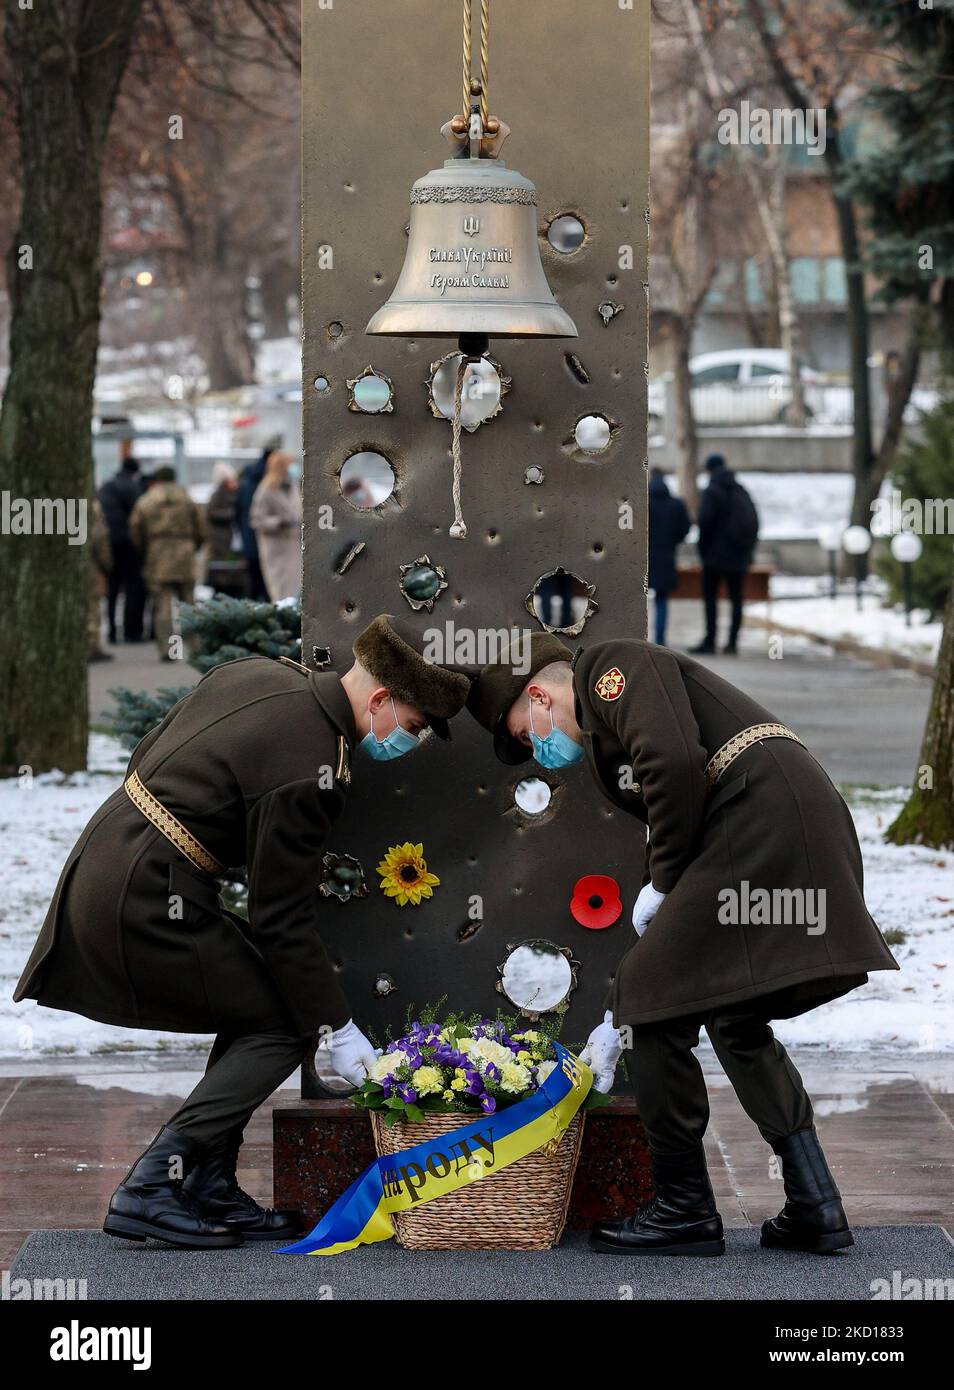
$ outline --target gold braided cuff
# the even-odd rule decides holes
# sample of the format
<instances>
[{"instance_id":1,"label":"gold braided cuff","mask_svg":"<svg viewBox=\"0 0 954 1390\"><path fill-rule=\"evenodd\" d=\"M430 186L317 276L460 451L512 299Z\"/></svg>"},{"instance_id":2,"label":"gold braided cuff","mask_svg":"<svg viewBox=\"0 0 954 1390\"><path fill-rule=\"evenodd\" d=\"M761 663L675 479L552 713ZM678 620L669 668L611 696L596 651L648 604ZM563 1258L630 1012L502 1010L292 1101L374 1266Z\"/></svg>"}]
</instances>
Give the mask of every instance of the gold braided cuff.
<instances>
[{"instance_id":1,"label":"gold braided cuff","mask_svg":"<svg viewBox=\"0 0 954 1390\"><path fill-rule=\"evenodd\" d=\"M712 784L718 781L725 771L738 756L756 743L766 738L775 737L787 738L805 746L801 739L790 728L780 723L762 723L747 728L734 735L721 746L708 762L705 769L705 778Z\"/></svg>"},{"instance_id":2,"label":"gold braided cuff","mask_svg":"<svg viewBox=\"0 0 954 1390\"><path fill-rule=\"evenodd\" d=\"M204 847L198 839L182 825L142 783L138 773L134 771L124 783L124 788L131 801L153 826L196 867L212 875L221 874L225 869Z\"/></svg>"}]
</instances>

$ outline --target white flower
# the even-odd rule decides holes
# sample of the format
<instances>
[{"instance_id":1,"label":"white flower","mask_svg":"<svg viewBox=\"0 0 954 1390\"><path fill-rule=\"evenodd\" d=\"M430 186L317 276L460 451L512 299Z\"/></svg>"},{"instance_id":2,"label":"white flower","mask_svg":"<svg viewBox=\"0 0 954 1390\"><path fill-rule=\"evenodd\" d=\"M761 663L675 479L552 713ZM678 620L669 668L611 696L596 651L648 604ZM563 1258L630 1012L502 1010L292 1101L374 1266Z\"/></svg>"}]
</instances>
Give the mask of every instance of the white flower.
<instances>
[{"instance_id":1,"label":"white flower","mask_svg":"<svg viewBox=\"0 0 954 1390\"><path fill-rule=\"evenodd\" d=\"M476 1050L479 1057L501 1069L505 1066L514 1062L513 1051L491 1039L482 1038L477 1041Z\"/></svg>"},{"instance_id":2,"label":"white flower","mask_svg":"<svg viewBox=\"0 0 954 1390\"><path fill-rule=\"evenodd\" d=\"M368 1070L369 1079L379 1082L392 1075L403 1065L408 1063L408 1056L403 1050L399 1049L393 1052L385 1052L381 1057L376 1059Z\"/></svg>"},{"instance_id":3,"label":"white flower","mask_svg":"<svg viewBox=\"0 0 954 1390\"><path fill-rule=\"evenodd\" d=\"M553 1060L547 1060L539 1064L537 1071L537 1082L538 1086L542 1086L555 1068L557 1063Z\"/></svg>"},{"instance_id":4,"label":"white flower","mask_svg":"<svg viewBox=\"0 0 954 1390\"><path fill-rule=\"evenodd\" d=\"M510 1093L518 1093L527 1089L530 1083L530 1071L521 1064L512 1061L503 1065L501 1069L501 1089Z\"/></svg>"}]
</instances>

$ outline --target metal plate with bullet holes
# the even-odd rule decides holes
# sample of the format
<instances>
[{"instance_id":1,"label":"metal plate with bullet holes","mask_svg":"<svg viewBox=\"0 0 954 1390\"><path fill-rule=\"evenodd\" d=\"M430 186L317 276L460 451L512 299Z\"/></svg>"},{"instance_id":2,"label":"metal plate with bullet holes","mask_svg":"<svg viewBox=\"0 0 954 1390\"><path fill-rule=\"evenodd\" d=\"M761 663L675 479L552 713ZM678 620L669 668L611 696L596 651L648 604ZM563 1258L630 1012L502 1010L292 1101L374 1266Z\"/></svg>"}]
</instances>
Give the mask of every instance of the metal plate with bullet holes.
<instances>
[{"instance_id":1,"label":"metal plate with bullet holes","mask_svg":"<svg viewBox=\"0 0 954 1390\"><path fill-rule=\"evenodd\" d=\"M547 0L546 7L503 0L491 29L491 111L513 128L502 158L536 184L538 245L550 289L580 330L577 340L490 340L489 353L512 383L498 414L462 438L462 498L468 538L451 539L451 428L428 408L429 364L458 350L456 340L364 336L364 326L391 294L407 252L411 185L451 153L438 132L459 98L460 8L440 0L406 0L399 6L354 3L304 6L304 424L307 464L305 487L304 649L331 644L339 672L348 668L354 638L377 613L392 612L433 631L542 630L524 604L539 579L560 567L594 589L597 602L580 632L562 638L572 650L624 634L645 637L646 270L648 181L648 7ZM348 902L321 899L321 933L360 1026L381 1038L402 1026L409 1006L447 998L447 1007L490 1013L512 1007L496 988L509 943L545 938L580 961L560 1036L578 1045L603 1015L607 989L628 940L622 925L595 932L576 922L567 908L578 880L597 866L620 883L625 921L640 887L644 854L642 828L600 793L584 764L556 773L497 764L487 735L465 714L452 722L452 742L431 739L397 763L376 763L355 752L348 804L332 828L326 850L358 856L366 870L371 895ZM400 908L381 893L375 868L390 845L422 842L427 865L441 879L430 900ZM431 613L411 611L398 589L401 568L424 554L441 563L449 581ZM347 410L346 383L369 365L392 382L394 410L371 414ZM383 485L363 471L356 484L372 505L344 499L338 481L345 459L360 453L380 454L394 476ZM588 454L575 442L576 425L584 416L601 416L618 430L602 453ZM526 813L513 800L516 781L539 775L552 789L543 814ZM576 249L557 249L547 232L562 215L578 218L587 235ZM410 91L396 122L382 124L382 94L393 90L396 72ZM335 572L344 548L364 540L366 551L342 573ZM559 110L574 113L552 138L555 92ZM386 974L400 987L380 996L373 983ZM314 389L319 375L334 383L330 395ZM331 506L335 525L321 524L322 508Z\"/></svg>"}]
</instances>

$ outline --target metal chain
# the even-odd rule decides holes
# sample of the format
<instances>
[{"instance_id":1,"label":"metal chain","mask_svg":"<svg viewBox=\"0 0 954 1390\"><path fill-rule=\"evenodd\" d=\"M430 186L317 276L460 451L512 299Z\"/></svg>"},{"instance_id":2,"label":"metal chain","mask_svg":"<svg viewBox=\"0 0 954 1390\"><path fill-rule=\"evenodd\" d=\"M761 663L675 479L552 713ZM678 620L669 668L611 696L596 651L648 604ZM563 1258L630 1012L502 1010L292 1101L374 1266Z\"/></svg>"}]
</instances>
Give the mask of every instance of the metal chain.
<instances>
[{"instance_id":1,"label":"metal chain","mask_svg":"<svg viewBox=\"0 0 954 1390\"><path fill-rule=\"evenodd\" d=\"M462 466L461 443L461 416L463 387L467 364L467 357L461 353L457 374L455 393L455 409L453 423L452 448L453 456L453 498L455 519L449 531L450 537L464 539L467 535L467 528L463 519L461 503L461 482Z\"/></svg>"},{"instance_id":2,"label":"metal chain","mask_svg":"<svg viewBox=\"0 0 954 1390\"><path fill-rule=\"evenodd\" d=\"M480 108L482 125L486 128L489 117L488 93L489 87L489 10L490 0L481 0L480 27L480 81L481 85ZM470 110L471 94L470 90L473 40L473 0L463 0L463 38L462 61L463 93L463 113L466 118Z\"/></svg>"}]
</instances>

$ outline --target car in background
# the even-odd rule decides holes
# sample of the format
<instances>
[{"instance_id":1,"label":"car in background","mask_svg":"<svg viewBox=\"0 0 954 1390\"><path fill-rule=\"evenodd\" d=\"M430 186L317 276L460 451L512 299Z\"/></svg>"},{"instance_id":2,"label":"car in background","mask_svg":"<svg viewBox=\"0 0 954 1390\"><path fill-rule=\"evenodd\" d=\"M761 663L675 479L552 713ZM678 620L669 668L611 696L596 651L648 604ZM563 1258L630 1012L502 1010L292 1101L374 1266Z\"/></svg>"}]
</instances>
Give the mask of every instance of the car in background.
<instances>
[{"instance_id":1,"label":"car in background","mask_svg":"<svg viewBox=\"0 0 954 1390\"><path fill-rule=\"evenodd\" d=\"M752 425L787 422L792 397L788 354L779 349L740 348L704 353L690 360L693 414L698 425ZM649 412L655 425L664 418L666 386L673 374L668 372L649 383ZM803 365L799 374L807 390L807 412L810 419L813 413L812 388L821 388L823 379L814 369Z\"/></svg>"}]
</instances>

